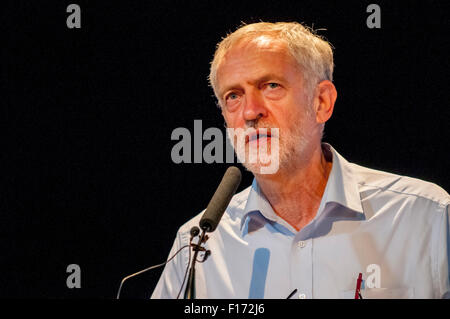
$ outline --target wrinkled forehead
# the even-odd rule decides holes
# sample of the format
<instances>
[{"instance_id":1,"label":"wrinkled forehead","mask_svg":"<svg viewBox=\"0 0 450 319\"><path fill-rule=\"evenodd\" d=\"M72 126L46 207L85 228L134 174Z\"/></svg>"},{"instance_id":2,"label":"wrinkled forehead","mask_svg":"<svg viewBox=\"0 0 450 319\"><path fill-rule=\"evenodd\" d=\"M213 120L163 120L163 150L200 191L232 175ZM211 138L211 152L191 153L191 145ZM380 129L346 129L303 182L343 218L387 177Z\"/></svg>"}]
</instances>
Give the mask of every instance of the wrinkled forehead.
<instances>
[{"instance_id":1,"label":"wrinkled forehead","mask_svg":"<svg viewBox=\"0 0 450 319\"><path fill-rule=\"evenodd\" d=\"M241 40L228 49L217 68L217 88L219 93L232 82L236 81L236 79L244 79L248 77L254 77L265 75L260 73L267 73L274 74L278 72L286 73L286 69L293 71L299 71L295 60L290 53L287 45L285 41L264 35L253 38Z\"/></svg>"},{"instance_id":2,"label":"wrinkled forehead","mask_svg":"<svg viewBox=\"0 0 450 319\"><path fill-rule=\"evenodd\" d=\"M277 39L264 35L260 36L248 39L249 38L242 39L238 42L234 43L225 53L217 67L217 77L226 69L234 68L238 66L242 67L253 68L258 67L258 63L260 63L263 58L266 62L268 58L275 64L279 63L280 60L288 61L292 63L296 63L293 58L288 49L287 45L284 40ZM242 65L243 62L246 65Z\"/></svg>"}]
</instances>

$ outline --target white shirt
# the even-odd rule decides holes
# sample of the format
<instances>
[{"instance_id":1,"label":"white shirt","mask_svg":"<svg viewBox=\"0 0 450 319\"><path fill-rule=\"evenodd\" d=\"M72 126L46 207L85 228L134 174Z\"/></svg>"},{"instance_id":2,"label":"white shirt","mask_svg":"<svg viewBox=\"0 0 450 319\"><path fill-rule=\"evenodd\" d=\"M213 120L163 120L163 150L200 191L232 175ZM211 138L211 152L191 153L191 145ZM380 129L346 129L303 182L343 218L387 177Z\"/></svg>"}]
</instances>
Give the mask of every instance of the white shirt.
<instances>
[{"instance_id":1,"label":"white shirt","mask_svg":"<svg viewBox=\"0 0 450 319\"><path fill-rule=\"evenodd\" d=\"M204 246L211 251L211 256L203 263L196 263L196 298L285 298L296 288L293 298L354 298L358 274L362 273L364 281L361 288L362 298L441 298L445 293L450 294L449 271L450 243L449 194L437 185L416 179L367 168L348 162L328 144L324 143L321 147L332 162L332 167L318 211L314 219L298 232L274 212L270 204L261 192L255 180L251 186L234 196L216 229ZM185 249L167 264L151 298L175 298L180 290L188 263L189 250ZM189 243L191 226L198 226L203 211L180 228L170 254L171 257L180 247Z\"/></svg>"}]
</instances>

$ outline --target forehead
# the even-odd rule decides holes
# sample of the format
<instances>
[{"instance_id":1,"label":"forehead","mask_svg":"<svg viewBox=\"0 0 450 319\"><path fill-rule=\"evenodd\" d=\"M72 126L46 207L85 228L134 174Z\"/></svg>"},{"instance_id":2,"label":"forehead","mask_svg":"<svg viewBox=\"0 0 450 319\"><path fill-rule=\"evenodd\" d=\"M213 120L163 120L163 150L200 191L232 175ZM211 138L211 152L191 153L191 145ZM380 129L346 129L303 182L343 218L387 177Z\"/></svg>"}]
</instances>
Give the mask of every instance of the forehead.
<instances>
[{"instance_id":1,"label":"forehead","mask_svg":"<svg viewBox=\"0 0 450 319\"><path fill-rule=\"evenodd\" d=\"M251 40L242 40L229 49L222 59L217 69L217 82L220 92L227 87L242 81L251 81L272 74L281 77L289 77L293 72L298 73L298 66L295 60L289 52L287 44L281 40L271 38L267 36L260 36Z\"/></svg>"}]
</instances>

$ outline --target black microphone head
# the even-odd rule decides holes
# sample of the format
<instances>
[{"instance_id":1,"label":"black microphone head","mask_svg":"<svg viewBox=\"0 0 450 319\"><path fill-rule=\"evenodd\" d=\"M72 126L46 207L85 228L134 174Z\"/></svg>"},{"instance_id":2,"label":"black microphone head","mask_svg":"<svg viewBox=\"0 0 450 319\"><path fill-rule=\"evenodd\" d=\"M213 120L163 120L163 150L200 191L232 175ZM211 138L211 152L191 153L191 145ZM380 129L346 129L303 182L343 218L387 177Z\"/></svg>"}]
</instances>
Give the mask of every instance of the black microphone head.
<instances>
[{"instance_id":1,"label":"black microphone head","mask_svg":"<svg viewBox=\"0 0 450 319\"><path fill-rule=\"evenodd\" d=\"M191 238L195 237L200 233L200 229L196 226L193 226L190 230L190 232Z\"/></svg>"},{"instance_id":2,"label":"black microphone head","mask_svg":"<svg viewBox=\"0 0 450 319\"><path fill-rule=\"evenodd\" d=\"M207 232L213 232L216 228L226 209L228 205L235 193L241 181L242 176L240 170L236 167L233 166L228 168L223 177L217 189L207 207L205 212L200 220L199 224L202 229Z\"/></svg>"}]
</instances>

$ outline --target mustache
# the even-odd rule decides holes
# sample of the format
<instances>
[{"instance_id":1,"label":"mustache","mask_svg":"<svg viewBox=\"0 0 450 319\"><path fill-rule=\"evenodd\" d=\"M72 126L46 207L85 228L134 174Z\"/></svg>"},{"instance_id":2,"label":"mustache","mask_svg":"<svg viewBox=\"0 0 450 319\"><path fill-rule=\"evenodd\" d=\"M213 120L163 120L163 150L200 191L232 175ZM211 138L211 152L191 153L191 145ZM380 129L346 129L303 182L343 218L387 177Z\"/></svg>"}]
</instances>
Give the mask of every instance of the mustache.
<instances>
[{"instance_id":1,"label":"mustache","mask_svg":"<svg viewBox=\"0 0 450 319\"><path fill-rule=\"evenodd\" d=\"M251 121L246 121L245 129L249 129L252 128L257 130L258 129L267 129L276 128L275 126L269 125L271 124L260 120L253 120Z\"/></svg>"}]
</instances>

